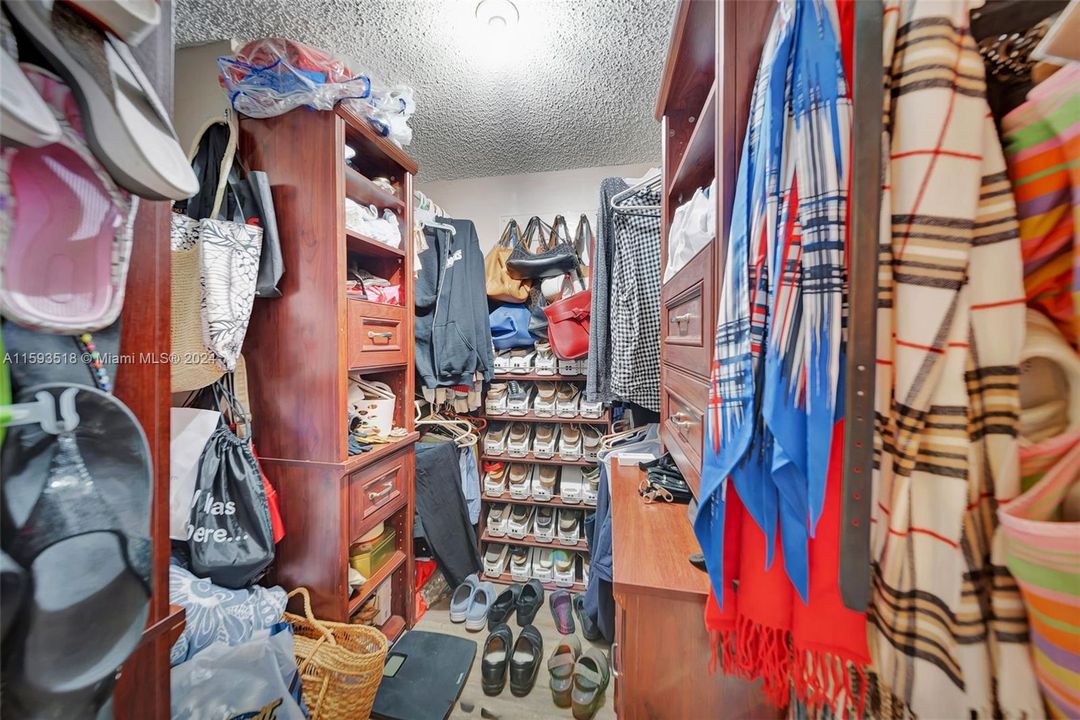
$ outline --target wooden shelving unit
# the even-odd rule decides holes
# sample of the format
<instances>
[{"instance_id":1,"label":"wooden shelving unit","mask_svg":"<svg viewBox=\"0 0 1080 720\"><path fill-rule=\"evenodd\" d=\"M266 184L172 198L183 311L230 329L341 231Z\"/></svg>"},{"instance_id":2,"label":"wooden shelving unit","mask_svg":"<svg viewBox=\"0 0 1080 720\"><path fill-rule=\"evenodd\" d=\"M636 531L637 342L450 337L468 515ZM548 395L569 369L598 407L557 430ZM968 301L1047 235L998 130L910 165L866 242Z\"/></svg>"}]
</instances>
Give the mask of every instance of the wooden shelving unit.
<instances>
[{"instance_id":1,"label":"wooden shelving unit","mask_svg":"<svg viewBox=\"0 0 1080 720\"><path fill-rule=\"evenodd\" d=\"M346 623L384 582L391 582L391 618L380 627L392 641L414 622L413 532L415 443L411 402L414 392L413 319L412 180L418 165L398 147L373 132L365 119L341 107L331 113L300 109L267 119L241 118L240 154L248 167L266 171L271 181L285 267L279 299L256 303L246 341L249 375L254 388L255 439L264 471L277 491L287 534L279 546L270 581L290 589L303 586L309 589L316 617ZM351 374L365 375L389 384L397 398L393 425L409 431L404 437L352 457L348 453L348 379ZM395 553L355 594L348 591L349 546L380 523L395 530ZM345 227L344 198L396 213L403 236L397 249ZM401 305L372 303L349 295L344 288L351 263L401 286ZM377 177L387 177L397 192L391 193L372 182ZM350 162L344 161L346 144L357 152Z\"/></svg>"},{"instance_id":2,"label":"wooden shelving unit","mask_svg":"<svg viewBox=\"0 0 1080 720\"><path fill-rule=\"evenodd\" d=\"M583 503L573 504L563 502L557 491L552 500L543 501L532 498L520 499L510 497L508 491L499 496L493 496L483 493L481 497L481 508L479 543L482 555L489 544L501 544L553 549L561 549L581 555L580 561L575 560L575 568L588 556L588 544L584 534L584 522L581 527L581 539L574 547L559 544L556 537L550 544L536 541L530 530L524 539L518 540L508 536L494 537L487 533L487 516L493 504L541 506L545 505L555 508L583 511L582 520L590 513L595 511L595 507ZM583 418L542 417L530 412L524 415L495 415L484 412L482 416L490 422L516 422L589 425L601 428L604 433L610 432L611 410L605 410L600 418ZM531 452L524 457L513 457L506 453L499 455L484 452L481 463L496 462L511 464L539 465L587 468L597 465L596 460L564 460L557 455L551 458L537 458ZM571 383L583 385L587 379L581 375L539 375L534 373L518 374L497 374L496 381L541 382L545 381ZM502 583L515 583L509 572L504 572L497 578L487 578L493 582ZM585 590L578 572L577 581L571 589L576 592ZM545 587L550 590L558 589L554 583L545 583Z\"/></svg>"},{"instance_id":3,"label":"wooden shelving unit","mask_svg":"<svg viewBox=\"0 0 1080 720\"><path fill-rule=\"evenodd\" d=\"M584 592L586 588L585 582L577 581L569 586L558 585L553 582L541 582L548 592L552 592L558 590L567 590L575 593ZM519 582L514 580L509 572L505 572L496 577L484 576L483 579L494 583L503 584L513 584Z\"/></svg>"}]
</instances>

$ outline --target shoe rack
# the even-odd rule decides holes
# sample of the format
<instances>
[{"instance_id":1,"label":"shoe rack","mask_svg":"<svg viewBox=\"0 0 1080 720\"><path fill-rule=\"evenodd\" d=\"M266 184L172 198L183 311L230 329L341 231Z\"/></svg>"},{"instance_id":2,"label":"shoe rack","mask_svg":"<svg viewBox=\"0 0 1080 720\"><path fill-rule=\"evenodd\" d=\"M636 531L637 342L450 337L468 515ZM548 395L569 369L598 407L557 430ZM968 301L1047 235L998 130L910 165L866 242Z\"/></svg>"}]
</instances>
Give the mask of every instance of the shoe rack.
<instances>
[{"instance_id":1,"label":"shoe rack","mask_svg":"<svg viewBox=\"0 0 1080 720\"><path fill-rule=\"evenodd\" d=\"M530 451L524 456L510 456L507 451L497 454L487 452L483 437L481 441L481 511L478 537L482 559L491 545L506 545L511 548L523 546L537 550L562 550L579 554L574 562L575 582L571 585L559 585L552 581L543 583L548 592L559 589L583 592L586 586L583 577L584 561L590 556L583 521L595 511L595 505L565 502L561 496L561 470L555 493L550 500L540 500L530 496L525 499L510 497L508 478L506 488L501 495L489 495L484 486L487 473L482 469L486 463L502 462L506 465L517 464L530 467L530 473L535 466L547 466L591 468L597 466L597 461L584 459L564 460L558 454L558 443L555 455L550 458L537 458L531 449L534 438L530 435ZM555 509L555 526L553 539L549 542L537 540L535 534L535 512L530 519L528 530L522 540L506 536L492 536L488 529L488 517L493 505L506 505L510 512L515 506L548 507ZM483 416L490 423L524 422L531 425L552 424L559 426L570 424L596 427L603 435L611 432L611 409L606 409L599 418L574 418L537 416L531 409L526 415L494 414L487 412L487 391L483 399ZM527 373L510 372L497 374L493 382L519 381L523 383L548 382L573 384L583 395L586 381L585 375L539 374L531 371ZM576 545L563 545L558 538L558 512L564 508L582 513L579 528L579 539ZM496 583L509 584L521 582L511 576L508 552L505 566L498 576L484 574L483 579ZM535 576L530 568L530 577Z\"/></svg>"},{"instance_id":2,"label":"shoe rack","mask_svg":"<svg viewBox=\"0 0 1080 720\"><path fill-rule=\"evenodd\" d=\"M415 443L411 402L414 392L412 179L418 165L399 148L375 133L365 119L340 106L334 112L300 109L268 119L240 119L240 153L247 167L266 171L271 182L285 265L281 298L256 302L245 344L249 375L258 392L252 397L256 444L264 471L277 491L286 530L270 580L287 588L308 587L317 618L346 623L385 580L391 583L391 617L378 627L392 641L415 622L413 535ZM357 455L348 455L348 376L353 374L388 384L396 397L393 426L406 429L406 435ZM350 546L381 523L396 530L394 553L356 592L350 592L348 576ZM345 226L344 198L396 213L402 233L401 247L395 248L354 232ZM345 285L350 261L401 287L401 305L375 303L349 295ZM391 180L393 193L372 181L380 176ZM346 164L345 145L357 152Z\"/></svg>"}]
</instances>

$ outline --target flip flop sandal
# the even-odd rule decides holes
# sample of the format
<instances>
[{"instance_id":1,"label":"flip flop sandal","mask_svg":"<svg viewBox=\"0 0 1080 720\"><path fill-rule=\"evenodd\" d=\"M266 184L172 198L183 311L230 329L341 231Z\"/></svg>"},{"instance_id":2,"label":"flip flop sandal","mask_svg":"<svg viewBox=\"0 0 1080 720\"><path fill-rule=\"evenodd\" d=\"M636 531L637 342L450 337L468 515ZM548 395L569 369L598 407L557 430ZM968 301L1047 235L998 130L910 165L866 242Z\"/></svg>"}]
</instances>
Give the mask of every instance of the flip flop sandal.
<instances>
[{"instance_id":1,"label":"flip flop sandal","mask_svg":"<svg viewBox=\"0 0 1080 720\"><path fill-rule=\"evenodd\" d=\"M558 539L560 544L570 546L577 546L580 535L580 524L581 526L579 511L575 511L563 509L559 511L558 528Z\"/></svg>"},{"instance_id":2,"label":"flip flop sandal","mask_svg":"<svg viewBox=\"0 0 1080 720\"><path fill-rule=\"evenodd\" d=\"M59 405L63 421L50 428L35 424L10 427L1 458L5 549L28 574L29 593L5 647L5 710L13 717L94 717L99 707L109 699L118 669L140 642L148 613L151 590L151 543L149 535L152 485L151 457L144 432L128 408L110 395L89 387L53 384L32 388L19 395L21 402L33 398Z\"/></svg>"},{"instance_id":3,"label":"flip flop sandal","mask_svg":"<svg viewBox=\"0 0 1080 720\"><path fill-rule=\"evenodd\" d=\"M556 403L558 417L571 418L578 416L578 409L580 394L580 389L574 385L568 384L564 384L558 389Z\"/></svg>"},{"instance_id":4,"label":"flip flop sandal","mask_svg":"<svg viewBox=\"0 0 1080 720\"><path fill-rule=\"evenodd\" d=\"M0 312L22 325L58 334L93 332L112 324L121 312L132 242L132 233L137 201L119 189L84 144L70 91L56 76L28 64L25 77L47 103L62 129L62 141L40 148L5 148L0 155L0 191L9 200L0 210L0 257L3 263L0 284Z\"/></svg>"},{"instance_id":5,"label":"flip flop sandal","mask_svg":"<svg viewBox=\"0 0 1080 720\"><path fill-rule=\"evenodd\" d=\"M63 132L52 112L25 76L15 57L4 50L0 50L0 74L4 79L4 85L0 94L0 129L4 137L24 147L42 147L59 141ZM5 15L0 19L5 33L10 32Z\"/></svg>"},{"instance_id":6,"label":"flip flop sandal","mask_svg":"<svg viewBox=\"0 0 1080 720\"><path fill-rule=\"evenodd\" d=\"M610 672L607 655L595 647L588 650L578 658L573 671L573 687L571 692L572 710L575 720L590 720L603 704L610 678Z\"/></svg>"},{"instance_id":7,"label":"flip flop sandal","mask_svg":"<svg viewBox=\"0 0 1080 720\"><path fill-rule=\"evenodd\" d=\"M501 463L495 463L489 470L485 476L484 483L484 489L485 493L491 496L501 496L506 489L506 466Z\"/></svg>"},{"instance_id":8,"label":"flip flop sandal","mask_svg":"<svg viewBox=\"0 0 1080 720\"><path fill-rule=\"evenodd\" d=\"M530 428L526 423L518 422L510 424L509 437L506 442L506 448L509 455L516 457L524 457L528 455L530 443Z\"/></svg>"},{"instance_id":9,"label":"flip flop sandal","mask_svg":"<svg viewBox=\"0 0 1080 720\"><path fill-rule=\"evenodd\" d=\"M540 381L536 383L536 398L533 404L533 410L536 415L542 417L554 417L556 413L556 384L550 381Z\"/></svg>"},{"instance_id":10,"label":"flip flop sandal","mask_svg":"<svg viewBox=\"0 0 1080 720\"><path fill-rule=\"evenodd\" d=\"M512 374L528 374L532 367L533 359L535 355L535 351L527 348L520 348L512 351L510 365Z\"/></svg>"},{"instance_id":11,"label":"flip flop sandal","mask_svg":"<svg viewBox=\"0 0 1080 720\"><path fill-rule=\"evenodd\" d=\"M559 468L556 466L547 465L540 466L535 475L532 492L534 499L543 501L552 499L555 492L555 488L559 474Z\"/></svg>"},{"instance_id":12,"label":"flip flop sandal","mask_svg":"<svg viewBox=\"0 0 1080 720\"><path fill-rule=\"evenodd\" d=\"M548 342L538 342L535 347L536 349L536 355L534 359L534 371L536 375L551 376L556 375L557 369L557 359L553 353Z\"/></svg>"},{"instance_id":13,"label":"flip flop sandal","mask_svg":"<svg viewBox=\"0 0 1080 720\"><path fill-rule=\"evenodd\" d=\"M570 635L563 638L557 646L548 661L549 683L554 704L561 708L570 708L572 703L571 694L573 683L573 670L577 660L581 653L581 645L576 635Z\"/></svg>"},{"instance_id":14,"label":"flip flop sandal","mask_svg":"<svg viewBox=\"0 0 1080 720\"><path fill-rule=\"evenodd\" d=\"M565 590L558 590L549 595L549 607L557 630L561 635L568 636L574 635L575 631L571 594Z\"/></svg>"},{"instance_id":15,"label":"flip flop sandal","mask_svg":"<svg viewBox=\"0 0 1080 720\"><path fill-rule=\"evenodd\" d=\"M491 577L498 577L504 572L509 550L509 546L504 544L491 543L487 547L484 557L484 575Z\"/></svg>"},{"instance_id":16,"label":"flip flop sandal","mask_svg":"<svg viewBox=\"0 0 1080 720\"><path fill-rule=\"evenodd\" d=\"M574 425L566 425L562 428L559 446L559 454L562 459L572 461L578 460L581 456L582 448L582 434L580 428Z\"/></svg>"},{"instance_id":17,"label":"flip flop sandal","mask_svg":"<svg viewBox=\"0 0 1080 720\"><path fill-rule=\"evenodd\" d=\"M71 5L94 24L113 33L130 45L136 45L142 40L160 23L161 15L158 0L67 0Z\"/></svg>"},{"instance_id":18,"label":"flip flop sandal","mask_svg":"<svg viewBox=\"0 0 1080 720\"><path fill-rule=\"evenodd\" d=\"M600 449L602 435L598 429L590 425L582 425L583 451L583 457L587 460L597 460L597 456Z\"/></svg>"},{"instance_id":19,"label":"flip flop sandal","mask_svg":"<svg viewBox=\"0 0 1080 720\"><path fill-rule=\"evenodd\" d=\"M487 432L485 437L484 452L493 455L500 455L506 452L506 445L509 434L509 424L495 427Z\"/></svg>"},{"instance_id":20,"label":"flip flop sandal","mask_svg":"<svg viewBox=\"0 0 1080 720\"><path fill-rule=\"evenodd\" d=\"M574 584L575 578L575 572L574 568L577 554L563 550L557 550L553 552L554 576L555 584L561 587L570 587Z\"/></svg>"},{"instance_id":21,"label":"flip flop sandal","mask_svg":"<svg viewBox=\"0 0 1080 720\"><path fill-rule=\"evenodd\" d=\"M510 537L520 540L524 538L531 527L533 514L531 506L523 505L515 505L511 511L507 526L507 533Z\"/></svg>"},{"instance_id":22,"label":"flip flop sandal","mask_svg":"<svg viewBox=\"0 0 1080 720\"><path fill-rule=\"evenodd\" d=\"M535 515L535 520L533 530L533 534L537 542L548 543L553 542L554 534L554 526L555 512L554 508L548 507L537 507Z\"/></svg>"},{"instance_id":23,"label":"flip flop sandal","mask_svg":"<svg viewBox=\"0 0 1080 720\"><path fill-rule=\"evenodd\" d=\"M553 582L553 550L549 548L537 548L537 552L534 555L534 564L533 569L535 578L544 583Z\"/></svg>"},{"instance_id":24,"label":"flip flop sandal","mask_svg":"<svg viewBox=\"0 0 1080 720\"><path fill-rule=\"evenodd\" d=\"M485 404L485 409L488 414L495 415L501 415L506 413L507 409L507 400L508 396L506 383L495 383L490 386L487 394Z\"/></svg>"},{"instance_id":25,"label":"flip flop sandal","mask_svg":"<svg viewBox=\"0 0 1080 720\"><path fill-rule=\"evenodd\" d=\"M549 459L553 457L555 452L559 433L558 428L553 424L541 424L536 427L534 436L533 447L533 455L538 458Z\"/></svg>"},{"instance_id":26,"label":"flip flop sandal","mask_svg":"<svg viewBox=\"0 0 1080 720\"><path fill-rule=\"evenodd\" d=\"M512 464L508 472L509 482L509 493L512 499L526 499L529 497L531 482L534 466L519 464Z\"/></svg>"},{"instance_id":27,"label":"flip flop sandal","mask_svg":"<svg viewBox=\"0 0 1080 720\"><path fill-rule=\"evenodd\" d=\"M178 141L166 111L126 44L115 36L90 25L78 12L66 4L33 0L6 4L7 9L35 46L71 87L79 108L89 147L119 185L139 196L155 200L180 200L194 195L199 190L199 183Z\"/></svg>"}]
</instances>

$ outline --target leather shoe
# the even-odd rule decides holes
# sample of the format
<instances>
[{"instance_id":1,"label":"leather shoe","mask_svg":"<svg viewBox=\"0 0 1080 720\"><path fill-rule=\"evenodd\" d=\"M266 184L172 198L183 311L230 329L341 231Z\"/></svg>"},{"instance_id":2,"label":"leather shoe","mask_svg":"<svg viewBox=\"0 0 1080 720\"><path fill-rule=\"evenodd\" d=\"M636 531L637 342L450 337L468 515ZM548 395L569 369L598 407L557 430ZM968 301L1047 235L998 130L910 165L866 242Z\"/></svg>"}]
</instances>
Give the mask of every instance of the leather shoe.
<instances>
[{"instance_id":1,"label":"leather shoe","mask_svg":"<svg viewBox=\"0 0 1080 720\"><path fill-rule=\"evenodd\" d=\"M527 696L532 689L537 677L539 668L543 659L543 639L538 629L531 624L523 628L514 645L509 668L510 688L513 695L517 697Z\"/></svg>"},{"instance_id":2,"label":"leather shoe","mask_svg":"<svg viewBox=\"0 0 1080 720\"><path fill-rule=\"evenodd\" d=\"M533 621L537 613L544 603L545 591L542 583L534 578L530 580L522 587L517 602L517 623L521 628L530 625Z\"/></svg>"},{"instance_id":3,"label":"leather shoe","mask_svg":"<svg viewBox=\"0 0 1080 720\"><path fill-rule=\"evenodd\" d=\"M512 630L505 624L499 624L490 633L484 643L481 670L482 689L485 694L491 696L500 694L505 686L508 672L508 666L513 644Z\"/></svg>"},{"instance_id":4,"label":"leather shoe","mask_svg":"<svg viewBox=\"0 0 1080 720\"><path fill-rule=\"evenodd\" d=\"M519 584L511 584L500 593L490 607L488 614L488 625L489 631L494 631L497 625L506 623L514 612L523 586Z\"/></svg>"}]
</instances>

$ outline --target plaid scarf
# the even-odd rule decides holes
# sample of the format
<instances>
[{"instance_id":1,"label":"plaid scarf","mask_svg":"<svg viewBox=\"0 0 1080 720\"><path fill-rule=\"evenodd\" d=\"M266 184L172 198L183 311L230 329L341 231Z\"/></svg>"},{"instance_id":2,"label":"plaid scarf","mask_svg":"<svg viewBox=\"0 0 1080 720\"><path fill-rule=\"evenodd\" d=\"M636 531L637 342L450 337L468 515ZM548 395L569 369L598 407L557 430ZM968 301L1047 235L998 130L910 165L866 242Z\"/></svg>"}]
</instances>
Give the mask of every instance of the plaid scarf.
<instances>
[{"instance_id":1,"label":"plaid scarf","mask_svg":"<svg viewBox=\"0 0 1080 720\"><path fill-rule=\"evenodd\" d=\"M766 694L780 706L793 686L796 698L833 707L859 706L864 683L856 681L867 659L864 615L844 609L838 591L841 431L837 400L841 379L845 275L845 249L851 109L837 35L837 6L821 0L798 0L780 5L762 53L739 170L720 305L710 395L700 510L694 524L715 589L705 614L718 662L729 673L763 679ZM846 42L851 33L850 12L844 12Z\"/></svg>"},{"instance_id":2,"label":"plaid scarf","mask_svg":"<svg viewBox=\"0 0 1080 720\"><path fill-rule=\"evenodd\" d=\"M1006 569L990 561L996 506L1019 493L1017 443L1019 355L1023 337L1025 300L1015 207L999 142L986 100L984 65L968 29L968 3L887 0L885 12L884 49L886 96L885 170L879 274L875 463L875 513L872 531L873 578L870 645L883 715L1041 717L1042 708L1033 680L1027 642L1027 625L1017 585Z\"/></svg>"}]
</instances>

